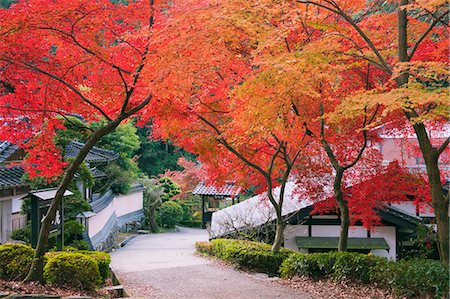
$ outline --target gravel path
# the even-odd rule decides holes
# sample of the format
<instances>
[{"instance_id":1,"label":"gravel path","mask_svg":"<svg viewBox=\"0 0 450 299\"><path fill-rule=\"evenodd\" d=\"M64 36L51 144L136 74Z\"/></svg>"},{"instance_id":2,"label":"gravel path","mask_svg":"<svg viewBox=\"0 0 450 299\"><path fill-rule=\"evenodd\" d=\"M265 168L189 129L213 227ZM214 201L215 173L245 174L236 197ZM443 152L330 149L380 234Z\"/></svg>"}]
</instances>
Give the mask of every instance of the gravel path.
<instances>
[{"instance_id":1,"label":"gravel path","mask_svg":"<svg viewBox=\"0 0 450 299\"><path fill-rule=\"evenodd\" d=\"M126 246L111 253L112 263L112 268L130 296L145 298L187 298L203 299L216 298L250 299L257 298L286 298L313 299L313 297L297 289L281 285L277 280L266 278L237 271L228 266L222 265L206 258L198 257L194 255L195 250L194 245L196 241L204 241L208 239L206 231L197 229L180 228L177 232L139 236L133 240Z\"/></svg>"}]
</instances>

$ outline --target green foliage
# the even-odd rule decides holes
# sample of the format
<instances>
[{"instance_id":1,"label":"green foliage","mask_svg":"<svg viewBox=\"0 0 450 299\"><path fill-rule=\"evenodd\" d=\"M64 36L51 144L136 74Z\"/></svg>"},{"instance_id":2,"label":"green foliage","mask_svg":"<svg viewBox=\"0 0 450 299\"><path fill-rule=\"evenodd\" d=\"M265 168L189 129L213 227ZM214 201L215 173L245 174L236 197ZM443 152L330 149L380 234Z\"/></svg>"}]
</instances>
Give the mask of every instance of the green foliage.
<instances>
[{"instance_id":1,"label":"green foliage","mask_svg":"<svg viewBox=\"0 0 450 299\"><path fill-rule=\"evenodd\" d=\"M67 245L68 244L74 240L80 239L82 236L83 231L84 233L85 228L82 224L75 220L69 220L64 223L64 241Z\"/></svg>"},{"instance_id":2,"label":"green foliage","mask_svg":"<svg viewBox=\"0 0 450 299\"><path fill-rule=\"evenodd\" d=\"M61 252L50 257L44 268L44 277L47 283L59 286L66 286L88 290L93 290L101 284L102 279L100 275L98 265L94 258L82 253L74 252Z\"/></svg>"},{"instance_id":3,"label":"green foliage","mask_svg":"<svg viewBox=\"0 0 450 299\"><path fill-rule=\"evenodd\" d=\"M437 236L436 232L434 232L432 227L426 226L425 224L419 223L417 227L417 234L416 238L410 240L412 246L405 249L400 253L402 258L409 259L417 258L424 259L439 259L439 256L437 248Z\"/></svg>"},{"instance_id":4,"label":"green foliage","mask_svg":"<svg viewBox=\"0 0 450 299\"><path fill-rule=\"evenodd\" d=\"M137 133L137 129L132 122L130 121L120 125L112 132L102 137L100 141L97 144L98 147L110 150L113 150L119 153L124 154L125 157L130 158L134 156L141 146L141 142ZM91 125L91 128L95 129L105 124L100 122Z\"/></svg>"},{"instance_id":5,"label":"green foliage","mask_svg":"<svg viewBox=\"0 0 450 299\"><path fill-rule=\"evenodd\" d=\"M162 187L164 191L163 195L161 197L163 202L165 202L169 200L174 196L178 194L180 194L181 190L180 186L169 178L167 177L162 177L159 181L159 183Z\"/></svg>"},{"instance_id":6,"label":"green foliage","mask_svg":"<svg viewBox=\"0 0 450 299\"><path fill-rule=\"evenodd\" d=\"M64 209L65 219L74 219L79 213L92 210L91 209L91 207L87 201L85 200L83 196L78 189L71 184L69 188L74 194L70 196L64 197Z\"/></svg>"},{"instance_id":7,"label":"green foliage","mask_svg":"<svg viewBox=\"0 0 450 299\"><path fill-rule=\"evenodd\" d=\"M283 248L278 252L271 251L271 245L266 244L264 243L230 239L216 239L212 241L212 247L213 255L219 258L233 263L240 267L250 269L259 272L263 272L272 275L276 275L283 261L295 252Z\"/></svg>"},{"instance_id":8,"label":"green foliage","mask_svg":"<svg viewBox=\"0 0 450 299\"><path fill-rule=\"evenodd\" d=\"M211 256L213 255L213 251L212 244L211 242L204 241L202 242L196 242L195 245L196 251L199 253Z\"/></svg>"},{"instance_id":9,"label":"green foliage","mask_svg":"<svg viewBox=\"0 0 450 299\"><path fill-rule=\"evenodd\" d=\"M183 216L181 222L182 223L188 222L192 220L191 210L190 210L189 206L182 201L178 200L174 200L174 202L177 202L182 208L183 212Z\"/></svg>"},{"instance_id":10,"label":"green foliage","mask_svg":"<svg viewBox=\"0 0 450 299\"><path fill-rule=\"evenodd\" d=\"M15 0L0 0L0 8L3 8L8 9L12 4L16 2Z\"/></svg>"},{"instance_id":11,"label":"green foliage","mask_svg":"<svg viewBox=\"0 0 450 299\"><path fill-rule=\"evenodd\" d=\"M61 118L66 129L62 130L57 130L55 138L55 145L63 151L65 151L66 146L72 141L77 140L81 142L85 142L89 138L92 133L93 132L86 128L87 124L79 118L74 116L68 116L65 118Z\"/></svg>"},{"instance_id":12,"label":"green foliage","mask_svg":"<svg viewBox=\"0 0 450 299\"><path fill-rule=\"evenodd\" d=\"M112 191L117 194L127 194L130 189L133 182L133 177L126 171L116 164L110 164L104 169L107 174L109 179L110 184L108 184Z\"/></svg>"},{"instance_id":13,"label":"green foliage","mask_svg":"<svg viewBox=\"0 0 450 299\"><path fill-rule=\"evenodd\" d=\"M111 262L110 256L109 253L94 251L89 251L85 250L87 251L80 251L80 253L82 253L91 257L95 260L98 266L98 268L102 281L103 282L104 282L108 279L110 275L110 271L109 266Z\"/></svg>"},{"instance_id":14,"label":"green foliage","mask_svg":"<svg viewBox=\"0 0 450 299\"><path fill-rule=\"evenodd\" d=\"M25 242L25 243L30 244L31 242L31 225L29 221L26 226L22 228L13 230L11 234L11 239L13 240Z\"/></svg>"},{"instance_id":15,"label":"green foliage","mask_svg":"<svg viewBox=\"0 0 450 299\"><path fill-rule=\"evenodd\" d=\"M181 206L176 202L172 201L168 201L164 203L163 203L160 208L158 212L158 216L159 224L164 227L171 228L180 223L183 217L183 210Z\"/></svg>"},{"instance_id":16,"label":"green foliage","mask_svg":"<svg viewBox=\"0 0 450 299\"><path fill-rule=\"evenodd\" d=\"M404 260L397 262L390 262L381 267L376 268L375 275L372 276L372 282L377 283L387 288L391 287L396 295L400 297L413 298L424 298L429 297L442 298L449 294L449 268L444 266L440 261L421 259L412 259L410 260Z\"/></svg>"},{"instance_id":17,"label":"green foliage","mask_svg":"<svg viewBox=\"0 0 450 299\"><path fill-rule=\"evenodd\" d=\"M25 278L31 266L34 254L34 249L27 245L7 243L0 246L0 278L10 280L16 280Z\"/></svg>"},{"instance_id":18,"label":"green foliage","mask_svg":"<svg viewBox=\"0 0 450 299\"><path fill-rule=\"evenodd\" d=\"M357 253L339 252L332 252L328 253L317 253L306 255L297 253L292 255L284 261L280 268L281 276L285 277L301 275L316 279L321 278L333 278L339 281L351 280L366 283L375 284L384 288L390 288L397 296L409 298L440 297L448 293L449 269L440 262L431 260L420 259L408 260L403 260L398 262L390 261L382 257Z\"/></svg>"},{"instance_id":19,"label":"green foliage","mask_svg":"<svg viewBox=\"0 0 450 299\"><path fill-rule=\"evenodd\" d=\"M70 242L69 245L74 248L80 250L90 250L90 247L88 243L84 240L74 240Z\"/></svg>"},{"instance_id":20,"label":"green foliage","mask_svg":"<svg viewBox=\"0 0 450 299\"><path fill-rule=\"evenodd\" d=\"M142 172L150 177L159 175L165 173L166 170L176 170L180 171L183 170L177 163L179 158L183 156L190 160L194 160L195 156L185 151L178 147L172 145L170 141L165 142L158 140L151 139L152 134L151 123L141 128L138 128L138 134L141 142L141 146L137 154L139 157L139 166Z\"/></svg>"}]
</instances>

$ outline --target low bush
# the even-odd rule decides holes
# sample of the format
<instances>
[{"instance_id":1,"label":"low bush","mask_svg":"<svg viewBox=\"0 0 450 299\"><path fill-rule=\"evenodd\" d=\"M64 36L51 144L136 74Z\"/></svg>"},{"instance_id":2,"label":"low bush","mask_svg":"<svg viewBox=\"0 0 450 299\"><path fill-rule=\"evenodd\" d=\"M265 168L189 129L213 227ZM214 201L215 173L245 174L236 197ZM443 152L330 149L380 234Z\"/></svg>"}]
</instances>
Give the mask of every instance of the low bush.
<instances>
[{"instance_id":1,"label":"low bush","mask_svg":"<svg viewBox=\"0 0 450 299\"><path fill-rule=\"evenodd\" d=\"M418 259L414 260L404 260L397 262L389 261L385 258L376 256L356 253L341 252L332 252L328 253L316 253L307 255L296 253L289 256L282 264L280 268L280 272L281 276L286 277L298 275L305 276L316 279L321 278L331 278L341 281L350 280L365 283L375 284L381 287L391 289L397 296L409 298L440 298L448 294L449 269L438 261Z\"/></svg>"},{"instance_id":2,"label":"low bush","mask_svg":"<svg viewBox=\"0 0 450 299\"><path fill-rule=\"evenodd\" d=\"M96 262L98 266L98 268L102 281L103 282L104 282L109 278L110 274L110 270L109 266L111 262L110 256L109 253L94 251L82 251L80 252L93 258Z\"/></svg>"},{"instance_id":3,"label":"low bush","mask_svg":"<svg viewBox=\"0 0 450 299\"><path fill-rule=\"evenodd\" d=\"M276 275L282 262L290 255L294 253L292 250L282 248L279 252L271 252L271 245L263 243L240 240L228 239L217 239L212 241L212 249L213 255L219 258L233 263L240 267L250 269L254 271L266 273L272 275Z\"/></svg>"},{"instance_id":4,"label":"low bush","mask_svg":"<svg viewBox=\"0 0 450 299\"><path fill-rule=\"evenodd\" d=\"M0 246L0 278L8 280L16 280L25 278L31 266L34 254L34 249L28 245L20 244L7 243Z\"/></svg>"},{"instance_id":5,"label":"low bush","mask_svg":"<svg viewBox=\"0 0 450 299\"><path fill-rule=\"evenodd\" d=\"M76 248L69 246L65 246L62 251L57 251L47 252L45 257L47 261L54 257L64 253L78 253L93 258L98 268L100 274L102 284L110 277L110 270L109 266L111 261L109 253L101 252L97 251L79 250Z\"/></svg>"},{"instance_id":6,"label":"low bush","mask_svg":"<svg viewBox=\"0 0 450 299\"><path fill-rule=\"evenodd\" d=\"M29 224L28 223L25 227L13 230L11 233L11 239L13 240L25 242L25 243L30 244L31 242L31 225Z\"/></svg>"},{"instance_id":7,"label":"low bush","mask_svg":"<svg viewBox=\"0 0 450 299\"><path fill-rule=\"evenodd\" d=\"M205 241L206 242L197 242L195 243L196 251L199 253L209 255L213 255L212 246L213 245L209 242Z\"/></svg>"},{"instance_id":8,"label":"low bush","mask_svg":"<svg viewBox=\"0 0 450 299\"><path fill-rule=\"evenodd\" d=\"M101 284L102 280L99 271L98 265L94 259L88 255L76 252L60 252L50 256L44 268L44 277L47 283L60 286L65 286L84 289L85 290L92 290Z\"/></svg>"},{"instance_id":9,"label":"low bush","mask_svg":"<svg viewBox=\"0 0 450 299\"><path fill-rule=\"evenodd\" d=\"M183 210L181 206L176 202L172 201L168 201L163 203L159 209L158 214L158 216L159 224L164 227L171 228L175 227L175 225L178 225L181 221L183 217Z\"/></svg>"},{"instance_id":10,"label":"low bush","mask_svg":"<svg viewBox=\"0 0 450 299\"><path fill-rule=\"evenodd\" d=\"M315 279L329 277L333 272L333 267L335 263L336 257L335 253L331 252L329 253L320 253L304 254L296 253L291 255L284 261L280 267L280 273L282 277L288 277L297 275L301 275Z\"/></svg>"},{"instance_id":11,"label":"low bush","mask_svg":"<svg viewBox=\"0 0 450 299\"><path fill-rule=\"evenodd\" d=\"M69 246L73 247L79 250L89 250L90 248L89 244L84 240L73 240L73 241L69 243Z\"/></svg>"},{"instance_id":12,"label":"low bush","mask_svg":"<svg viewBox=\"0 0 450 299\"><path fill-rule=\"evenodd\" d=\"M388 266L384 269L376 269L380 271L377 276L381 279L374 281L382 283L387 287L391 286L396 295L409 298L424 298L428 297L435 298L447 298L449 291L449 268L444 266L440 261L420 259L412 259L396 262L389 262Z\"/></svg>"},{"instance_id":13,"label":"low bush","mask_svg":"<svg viewBox=\"0 0 450 299\"><path fill-rule=\"evenodd\" d=\"M383 257L358 253L342 252L334 253L335 257L335 260L333 268L333 277L339 281L350 280L366 283L370 282L374 275L374 271L377 271L378 267L386 263L387 263L387 259Z\"/></svg>"}]
</instances>

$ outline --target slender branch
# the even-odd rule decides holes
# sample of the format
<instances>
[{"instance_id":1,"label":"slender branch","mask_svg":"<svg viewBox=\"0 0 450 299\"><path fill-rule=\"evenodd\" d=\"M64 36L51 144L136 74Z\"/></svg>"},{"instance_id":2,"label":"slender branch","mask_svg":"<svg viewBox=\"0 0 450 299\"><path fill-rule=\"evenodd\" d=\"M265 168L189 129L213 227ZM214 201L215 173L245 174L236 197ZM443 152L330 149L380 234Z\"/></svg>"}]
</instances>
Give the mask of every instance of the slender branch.
<instances>
[{"instance_id":1,"label":"slender branch","mask_svg":"<svg viewBox=\"0 0 450 299\"><path fill-rule=\"evenodd\" d=\"M153 96L151 95L149 95L145 100L138 105L134 107L128 111L120 114L124 114L127 118L128 117L132 115L140 110L146 106L151 100Z\"/></svg>"},{"instance_id":2,"label":"slender branch","mask_svg":"<svg viewBox=\"0 0 450 299\"><path fill-rule=\"evenodd\" d=\"M131 74L131 72L122 68L115 64L103 58L97 53L85 46L80 43L75 36L62 30L56 28L50 27L34 27L37 29L53 31L57 32L67 37L72 40L74 44L93 56L94 56L101 61L111 66L112 67L120 69L123 73Z\"/></svg>"},{"instance_id":3,"label":"slender branch","mask_svg":"<svg viewBox=\"0 0 450 299\"><path fill-rule=\"evenodd\" d=\"M381 55L380 53L371 40L362 30L354 20L342 10L337 4L333 2L332 4L334 8L312 1L308 0L297 0L298 2L307 4L311 4L325 9L341 16L353 27L366 42L367 44L372 50L374 52L383 68L387 73L392 74L392 70ZM330 3L329 0L325 2Z\"/></svg>"},{"instance_id":4,"label":"slender branch","mask_svg":"<svg viewBox=\"0 0 450 299\"><path fill-rule=\"evenodd\" d=\"M377 112L378 113L379 106L378 104L374 112L368 122L367 121L367 117L365 116L363 124L363 131L362 130L363 136L363 144L360 149L357 156L352 163L349 164L345 166L343 166L344 170L346 170L354 166L361 158L367 146L367 140L368 142L367 135L367 131L364 127L365 127L373 121L376 116Z\"/></svg>"},{"instance_id":5,"label":"slender branch","mask_svg":"<svg viewBox=\"0 0 450 299\"><path fill-rule=\"evenodd\" d=\"M13 107L6 105L0 105L0 108L7 109L24 112L48 113L53 113L57 114L76 127L80 129L86 129L92 132L94 132L95 131L91 128L87 126L77 124L72 121L68 116L70 116L71 115L67 115L60 111L47 109L33 109L25 108Z\"/></svg>"},{"instance_id":6,"label":"slender branch","mask_svg":"<svg viewBox=\"0 0 450 299\"><path fill-rule=\"evenodd\" d=\"M227 149L240 159L242 160L251 167L255 169L263 175L266 179L269 178L268 173L260 167L247 159L233 148L224 138L220 137L222 133L215 125L203 117L203 116L196 114L197 117L206 124L213 129L213 130L219 137L216 138L218 142L225 146Z\"/></svg>"},{"instance_id":7,"label":"slender branch","mask_svg":"<svg viewBox=\"0 0 450 299\"><path fill-rule=\"evenodd\" d=\"M324 111L323 104L320 104L320 112L321 116L320 121L320 140L335 170L341 169L342 167L338 162L336 157L333 152L330 146L325 137L325 130Z\"/></svg>"},{"instance_id":8,"label":"slender branch","mask_svg":"<svg viewBox=\"0 0 450 299\"><path fill-rule=\"evenodd\" d=\"M427 30L426 30L416 42L413 47L407 59L409 61L411 60L416 51L420 44L425 38L432 30L436 25L436 24L440 22L440 19L449 13L449 10L448 10L443 13L431 23Z\"/></svg>"},{"instance_id":9,"label":"slender branch","mask_svg":"<svg viewBox=\"0 0 450 299\"><path fill-rule=\"evenodd\" d=\"M84 102L93 107L99 112L109 121L113 120L107 115L105 111L97 105L84 96L79 89L76 88L72 85L66 81L62 79L56 75L48 72L44 70L32 65L29 63L18 61L16 61L16 63L21 64L25 66L30 69L43 74L61 83L67 87L80 97ZM7 59L3 58L2 60L10 62L14 62L15 61L11 59Z\"/></svg>"},{"instance_id":10,"label":"slender branch","mask_svg":"<svg viewBox=\"0 0 450 299\"><path fill-rule=\"evenodd\" d=\"M437 150L437 154L439 155L446 149L449 144L450 140L450 137L448 137L444 142Z\"/></svg>"}]
</instances>

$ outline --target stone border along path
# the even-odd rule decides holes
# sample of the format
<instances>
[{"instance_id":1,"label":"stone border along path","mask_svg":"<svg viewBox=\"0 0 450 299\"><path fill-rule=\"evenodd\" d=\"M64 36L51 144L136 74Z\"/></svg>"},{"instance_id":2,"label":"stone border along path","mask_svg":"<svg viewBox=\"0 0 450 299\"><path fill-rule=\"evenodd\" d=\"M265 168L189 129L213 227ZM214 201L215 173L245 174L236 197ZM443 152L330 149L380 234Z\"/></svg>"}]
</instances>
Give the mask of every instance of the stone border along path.
<instances>
[{"instance_id":1,"label":"stone border along path","mask_svg":"<svg viewBox=\"0 0 450 299\"><path fill-rule=\"evenodd\" d=\"M173 232L158 234L140 235L124 247L111 253L111 266L117 277L123 285L127 294L131 297L142 298L174 299L179 298L186 299L190 298L201 299L224 298L243 299L266 298L284 298L315 299L312 296L297 289L281 285L276 279L268 278L264 275L258 274L253 275L235 270L231 267L222 265L218 262L195 255L195 241L205 241L209 238L205 230L186 228L178 228L178 232Z\"/></svg>"}]
</instances>

